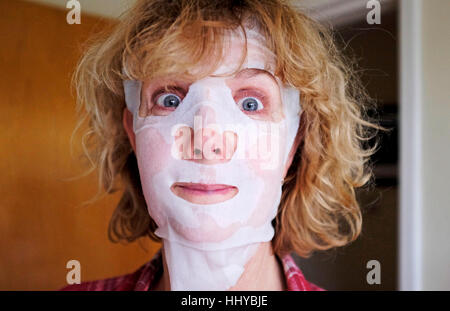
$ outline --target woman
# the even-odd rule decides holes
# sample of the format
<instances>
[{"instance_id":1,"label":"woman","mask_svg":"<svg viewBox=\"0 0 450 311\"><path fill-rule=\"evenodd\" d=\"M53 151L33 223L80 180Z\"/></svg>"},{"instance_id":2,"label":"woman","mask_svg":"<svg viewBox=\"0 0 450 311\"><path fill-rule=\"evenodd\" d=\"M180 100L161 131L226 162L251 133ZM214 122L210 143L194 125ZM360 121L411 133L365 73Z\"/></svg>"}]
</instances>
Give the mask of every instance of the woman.
<instances>
[{"instance_id":1,"label":"woman","mask_svg":"<svg viewBox=\"0 0 450 311\"><path fill-rule=\"evenodd\" d=\"M362 143L368 138L367 129L376 127L365 120L357 88L327 32L317 24L282 0L249 1L186 1L142 0L135 5L113 31L90 48L80 62L76 77L79 100L87 112L93 144L88 155L99 170L100 183L111 193L118 179L123 180L124 192L110 223L109 233L112 240L133 241L144 235L162 243L163 247L151 261L132 274L110 279L69 286L66 290L321 290L307 281L290 256L290 251L306 257L313 251L345 245L357 237L361 229L361 214L353 190L370 180L364 164L374 149L364 149Z\"/></svg>"}]
</instances>

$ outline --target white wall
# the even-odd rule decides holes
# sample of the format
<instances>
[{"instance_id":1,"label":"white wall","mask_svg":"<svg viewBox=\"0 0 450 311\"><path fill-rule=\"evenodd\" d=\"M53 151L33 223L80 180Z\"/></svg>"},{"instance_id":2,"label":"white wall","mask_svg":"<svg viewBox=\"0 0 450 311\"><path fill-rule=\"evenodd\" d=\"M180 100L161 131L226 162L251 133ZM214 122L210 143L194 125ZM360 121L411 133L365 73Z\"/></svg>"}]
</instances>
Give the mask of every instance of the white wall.
<instances>
[{"instance_id":1,"label":"white wall","mask_svg":"<svg viewBox=\"0 0 450 311\"><path fill-rule=\"evenodd\" d=\"M422 7L423 79L423 212L423 289L437 290L442 289L450 290L450 153L450 0L427 0L422 2Z\"/></svg>"},{"instance_id":2,"label":"white wall","mask_svg":"<svg viewBox=\"0 0 450 311\"><path fill-rule=\"evenodd\" d=\"M400 288L404 290L450 290L450 184L449 180L450 174L450 55L450 0L403 0L401 7L401 158L401 176L400 255L399 268L401 273Z\"/></svg>"}]
</instances>

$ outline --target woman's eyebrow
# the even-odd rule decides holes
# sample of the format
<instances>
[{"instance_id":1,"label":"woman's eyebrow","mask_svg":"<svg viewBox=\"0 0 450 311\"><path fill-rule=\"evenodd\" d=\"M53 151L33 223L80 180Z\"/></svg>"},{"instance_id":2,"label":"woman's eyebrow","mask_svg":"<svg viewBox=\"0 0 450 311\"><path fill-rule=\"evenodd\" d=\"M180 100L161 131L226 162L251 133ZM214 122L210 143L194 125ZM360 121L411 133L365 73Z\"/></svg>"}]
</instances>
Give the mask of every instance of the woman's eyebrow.
<instances>
[{"instance_id":1,"label":"woman's eyebrow","mask_svg":"<svg viewBox=\"0 0 450 311\"><path fill-rule=\"evenodd\" d=\"M263 74L269 76L277 85L277 82L274 76L268 71L263 69L253 68L247 68L243 69L236 74L234 78L237 79L246 79L255 77L255 76Z\"/></svg>"}]
</instances>

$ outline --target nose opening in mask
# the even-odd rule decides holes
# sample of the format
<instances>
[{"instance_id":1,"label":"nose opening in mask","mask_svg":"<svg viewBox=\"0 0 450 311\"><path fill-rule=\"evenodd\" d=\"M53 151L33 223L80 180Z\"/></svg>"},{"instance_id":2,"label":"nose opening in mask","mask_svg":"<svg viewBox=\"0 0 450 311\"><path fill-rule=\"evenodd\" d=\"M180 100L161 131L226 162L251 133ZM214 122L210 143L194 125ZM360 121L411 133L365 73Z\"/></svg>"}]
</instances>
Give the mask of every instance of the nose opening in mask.
<instances>
[{"instance_id":1,"label":"nose opening in mask","mask_svg":"<svg viewBox=\"0 0 450 311\"><path fill-rule=\"evenodd\" d=\"M193 126L184 125L179 127L175 132L174 137L174 141L177 159L193 161L204 164L210 164L225 163L231 160L237 149L238 138L238 134L231 130L225 130L223 125L216 119L217 112L210 104L202 103L197 107L193 117Z\"/></svg>"}]
</instances>

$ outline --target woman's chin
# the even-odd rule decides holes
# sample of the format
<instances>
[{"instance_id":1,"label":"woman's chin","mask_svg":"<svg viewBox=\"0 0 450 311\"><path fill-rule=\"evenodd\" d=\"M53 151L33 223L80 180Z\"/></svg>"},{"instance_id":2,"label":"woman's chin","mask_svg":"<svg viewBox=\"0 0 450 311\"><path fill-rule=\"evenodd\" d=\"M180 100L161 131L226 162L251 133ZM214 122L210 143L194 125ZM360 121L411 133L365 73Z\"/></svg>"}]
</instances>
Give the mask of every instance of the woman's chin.
<instances>
[{"instance_id":1,"label":"woman's chin","mask_svg":"<svg viewBox=\"0 0 450 311\"><path fill-rule=\"evenodd\" d=\"M169 222L176 233L179 237L184 240L188 243L219 243L223 242L231 237L242 225L240 222L235 222L226 227L222 227L218 225L212 217L207 215L203 215L198 218L198 226L194 227L189 227L181 223L174 219L171 219Z\"/></svg>"}]
</instances>

